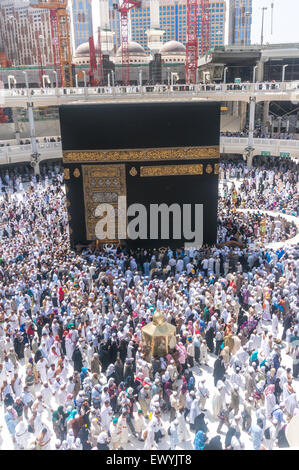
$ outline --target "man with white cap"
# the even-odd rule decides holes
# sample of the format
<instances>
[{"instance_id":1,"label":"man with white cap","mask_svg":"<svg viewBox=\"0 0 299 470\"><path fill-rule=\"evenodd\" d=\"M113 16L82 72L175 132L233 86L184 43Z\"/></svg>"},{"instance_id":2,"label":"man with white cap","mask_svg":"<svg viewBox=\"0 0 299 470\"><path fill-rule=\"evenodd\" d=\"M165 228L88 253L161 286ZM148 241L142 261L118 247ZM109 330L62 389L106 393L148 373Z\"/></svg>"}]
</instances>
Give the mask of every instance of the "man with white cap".
<instances>
[{"instance_id":1,"label":"man with white cap","mask_svg":"<svg viewBox=\"0 0 299 470\"><path fill-rule=\"evenodd\" d=\"M227 429L229 429L230 423L229 424L230 412L230 400L227 396L225 403L225 406L221 409L218 415L219 422L216 433L219 434L221 431L223 425L225 424L227 427Z\"/></svg>"},{"instance_id":2,"label":"man with white cap","mask_svg":"<svg viewBox=\"0 0 299 470\"><path fill-rule=\"evenodd\" d=\"M26 449L26 447L28 443L31 436L29 432L28 431L28 426L24 421L20 421L16 426L15 431L15 438L19 449Z\"/></svg>"},{"instance_id":3,"label":"man with white cap","mask_svg":"<svg viewBox=\"0 0 299 470\"><path fill-rule=\"evenodd\" d=\"M195 421L196 417L200 414L199 400L200 399L196 396L194 400L192 402L190 410L189 421L190 425L190 429L195 429Z\"/></svg>"},{"instance_id":4,"label":"man with white cap","mask_svg":"<svg viewBox=\"0 0 299 470\"><path fill-rule=\"evenodd\" d=\"M160 409L156 409L156 410L153 415L151 421L151 426L153 427L154 435L154 439L156 443L157 445L164 436L164 430L163 425L161 419L161 413Z\"/></svg>"},{"instance_id":5,"label":"man with white cap","mask_svg":"<svg viewBox=\"0 0 299 470\"><path fill-rule=\"evenodd\" d=\"M178 427L179 423L177 419L175 419L171 424L169 428L168 433L170 440L170 450L175 450L179 442L178 435Z\"/></svg>"},{"instance_id":6,"label":"man with white cap","mask_svg":"<svg viewBox=\"0 0 299 470\"><path fill-rule=\"evenodd\" d=\"M110 405L110 400L106 399L104 403L101 408L101 423L103 430L108 431L112 417L112 409Z\"/></svg>"},{"instance_id":7,"label":"man with white cap","mask_svg":"<svg viewBox=\"0 0 299 470\"><path fill-rule=\"evenodd\" d=\"M121 449L125 449L127 445L130 441L129 440L128 423L127 418L128 417L128 413L124 408L121 415L118 419L118 426L121 432L120 435L120 445Z\"/></svg>"},{"instance_id":8,"label":"man with white cap","mask_svg":"<svg viewBox=\"0 0 299 470\"><path fill-rule=\"evenodd\" d=\"M216 420L220 412L223 407L223 399L222 390L224 386L223 382L222 381L218 381L217 383L217 387L214 393L212 400L212 406L214 420L215 418Z\"/></svg>"},{"instance_id":9,"label":"man with white cap","mask_svg":"<svg viewBox=\"0 0 299 470\"><path fill-rule=\"evenodd\" d=\"M143 432L142 437L145 442L144 443L144 450L150 450L157 449L157 445L155 441L155 427L153 421L151 420L146 428Z\"/></svg>"},{"instance_id":10,"label":"man with white cap","mask_svg":"<svg viewBox=\"0 0 299 470\"><path fill-rule=\"evenodd\" d=\"M206 365L208 365L208 349L207 344L205 339L204 338L201 342L200 347L200 363Z\"/></svg>"},{"instance_id":11,"label":"man with white cap","mask_svg":"<svg viewBox=\"0 0 299 470\"><path fill-rule=\"evenodd\" d=\"M176 415L179 405L178 395L177 391L173 391L169 398L170 408L170 421L173 421Z\"/></svg>"},{"instance_id":12,"label":"man with white cap","mask_svg":"<svg viewBox=\"0 0 299 470\"><path fill-rule=\"evenodd\" d=\"M55 442L55 450L63 450L62 445L62 441L60 439L56 439Z\"/></svg>"},{"instance_id":13,"label":"man with white cap","mask_svg":"<svg viewBox=\"0 0 299 470\"><path fill-rule=\"evenodd\" d=\"M39 374L39 376L41 383L45 383L47 380L47 371L49 367L47 359L46 359L42 356L39 360L36 365L36 368Z\"/></svg>"},{"instance_id":14,"label":"man with white cap","mask_svg":"<svg viewBox=\"0 0 299 470\"><path fill-rule=\"evenodd\" d=\"M247 373L245 376L245 399L247 399L251 396L252 396L255 390L256 386L255 377L255 373L254 368L250 366L248 369Z\"/></svg>"},{"instance_id":15,"label":"man with white cap","mask_svg":"<svg viewBox=\"0 0 299 470\"><path fill-rule=\"evenodd\" d=\"M195 398L195 391L193 390L186 392L186 402L184 414L185 420L186 418L190 412L192 403Z\"/></svg>"},{"instance_id":16,"label":"man with white cap","mask_svg":"<svg viewBox=\"0 0 299 470\"><path fill-rule=\"evenodd\" d=\"M155 407L160 407L160 401L161 397L160 394L154 394L151 399L150 404L149 411L154 411Z\"/></svg>"},{"instance_id":17,"label":"man with white cap","mask_svg":"<svg viewBox=\"0 0 299 470\"><path fill-rule=\"evenodd\" d=\"M264 432L264 443L267 450L272 450L277 437L277 434L279 429L278 425L278 421L274 418L271 419L273 420L266 420L266 422Z\"/></svg>"},{"instance_id":18,"label":"man with white cap","mask_svg":"<svg viewBox=\"0 0 299 470\"><path fill-rule=\"evenodd\" d=\"M150 408L151 398L150 388L149 384L145 384L141 389L138 395L138 402L142 411L144 416L147 416L148 413Z\"/></svg>"},{"instance_id":19,"label":"man with white cap","mask_svg":"<svg viewBox=\"0 0 299 470\"><path fill-rule=\"evenodd\" d=\"M198 387L198 391L199 405L202 411L206 411L205 407L206 401L209 397L209 393L208 389L205 384L205 379L203 378L202 377L199 381Z\"/></svg>"},{"instance_id":20,"label":"man with white cap","mask_svg":"<svg viewBox=\"0 0 299 470\"><path fill-rule=\"evenodd\" d=\"M169 365L168 365L166 370L169 374L172 382L174 382L178 377L178 372L177 368L173 359L172 358Z\"/></svg>"},{"instance_id":21,"label":"man with white cap","mask_svg":"<svg viewBox=\"0 0 299 470\"><path fill-rule=\"evenodd\" d=\"M6 412L4 416L5 421L7 425L8 430L14 443L16 442L15 435L15 431L18 421L17 413L16 412L11 405L6 408Z\"/></svg>"},{"instance_id":22,"label":"man with white cap","mask_svg":"<svg viewBox=\"0 0 299 470\"><path fill-rule=\"evenodd\" d=\"M109 450L109 446L110 438L107 433L108 432L104 431L100 433L97 440L97 449L100 450Z\"/></svg>"},{"instance_id":23,"label":"man with white cap","mask_svg":"<svg viewBox=\"0 0 299 470\"><path fill-rule=\"evenodd\" d=\"M239 386L236 384L234 384L231 393L231 399L230 406L233 411L235 416L237 415L239 411L240 399L239 390Z\"/></svg>"}]
</instances>

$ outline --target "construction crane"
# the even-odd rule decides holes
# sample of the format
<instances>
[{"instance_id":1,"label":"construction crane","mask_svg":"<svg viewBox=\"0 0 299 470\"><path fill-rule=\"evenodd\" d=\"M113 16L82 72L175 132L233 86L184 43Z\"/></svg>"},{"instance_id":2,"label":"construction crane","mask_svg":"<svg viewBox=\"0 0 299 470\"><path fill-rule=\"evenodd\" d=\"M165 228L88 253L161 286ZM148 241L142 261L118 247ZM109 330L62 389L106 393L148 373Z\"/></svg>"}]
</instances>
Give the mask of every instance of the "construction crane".
<instances>
[{"instance_id":1,"label":"construction crane","mask_svg":"<svg viewBox=\"0 0 299 470\"><path fill-rule=\"evenodd\" d=\"M0 123L7 123L9 120L8 116L5 113L4 108L0 108Z\"/></svg>"},{"instance_id":2,"label":"construction crane","mask_svg":"<svg viewBox=\"0 0 299 470\"><path fill-rule=\"evenodd\" d=\"M121 41L122 63L122 81L123 85L129 85L130 79L129 55L128 42L129 31L128 16L128 12L135 7L139 7L142 3L140 1L130 0L123 0L122 4L117 8L120 13L121 19L120 23L121 25Z\"/></svg>"},{"instance_id":3,"label":"construction crane","mask_svg":"<svg viewBox=\"0 0 299 470\"><path fill-rule=\"evenodd\" d=\"M91 37L89 37L89 47L90 65L89 72L90 80L90 84L92 87L95 86L95 73L97 66L96 56L95 49L94 40L93 36Z\"/></svg>"},{"instance_id":4,"label":"construction crane","mask_svg":"<svg viewBox=\"0 0 299 470\"><path fill-rule=\"evenodd\" d=\"M104 83L103 70L103 58L101 44L101 31L99 26L98 29L98 41L97 45L98 51L98 67L99 81L99 85L101 85L101 87Z\"/></svg>"},{"instance_id":5,"label":"construction crane","mask_svg":"<svg viewBox=\"0 0 299 470\"><path fill-rule=\"evenodd\" d=\"M209 49L209 0L201 0L201 55L204 55Z\"/></svg>"},{"instance_id":6,"label":"construction crane","mask_svg":"<svg viewBox=\"0 0 299 470\"><path fill-rule=\"evenodd\" d=\"M186 83L190 84L191 83L195 84L196 82L197 65L198 59L198 49L197 26L197 0L187 0L187 30L186 53Z\"/></svg>"},{"instance_id":7,"label":"construction crane","mask_svg":"<svg viewBox=\"0 0 299 470\"><path fill-rule=\"evenodd\" d=\"M50 18L53 54L54 69L56 73L57 85L62 87L73 86L71 56L70 32L69 21L69 15L67 11L67 0L51 0L47 1L39 1L39 3L30 5L33 8L50 9Z\"/></svg>"}]
</instances>

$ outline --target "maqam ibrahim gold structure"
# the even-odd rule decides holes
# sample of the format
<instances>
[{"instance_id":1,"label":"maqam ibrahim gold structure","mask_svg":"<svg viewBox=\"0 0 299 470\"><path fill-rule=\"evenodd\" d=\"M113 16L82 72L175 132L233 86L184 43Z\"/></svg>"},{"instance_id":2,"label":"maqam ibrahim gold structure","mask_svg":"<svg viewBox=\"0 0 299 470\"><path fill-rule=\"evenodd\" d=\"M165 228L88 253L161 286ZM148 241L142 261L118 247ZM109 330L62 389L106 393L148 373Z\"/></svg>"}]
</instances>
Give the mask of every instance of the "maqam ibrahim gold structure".
<instances>
[{"instance_id":1,"label":"maqam ibrahim gold structure","mask_svg":"<svg viewBox=\"0 0 299 470\"><path fill-rule=\"evenodd\" d=\"M147 360L149 360L153 357L156 356L160 357L164 356L175 349L176 343L176 327L173 325L165 321L163 313L157 310L156 311L153 316L153 320L142 328L142 346Z\"/></svg>"}]
</instances>

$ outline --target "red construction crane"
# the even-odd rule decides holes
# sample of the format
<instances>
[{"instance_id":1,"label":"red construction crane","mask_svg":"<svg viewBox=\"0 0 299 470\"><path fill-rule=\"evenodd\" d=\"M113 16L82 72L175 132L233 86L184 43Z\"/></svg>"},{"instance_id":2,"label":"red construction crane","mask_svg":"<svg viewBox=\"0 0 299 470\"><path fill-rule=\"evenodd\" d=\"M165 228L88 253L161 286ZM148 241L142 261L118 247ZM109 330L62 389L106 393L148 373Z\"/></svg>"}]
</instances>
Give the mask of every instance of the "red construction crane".
<instances>
[{"instance_id":1,"label":"red construction crane","mask_svg":"<svg viewBox=\"0 0 299 470\"><path fill-rule=\"evenodd\" d=\"M73 86L71 56L70 34L69 15L67 11L67 0L46 0L42 1L39 1L39 3L30 5L34 8L50 9L50 18L53 54L54 69L56 73L57 82L58 86L66 87L67 86Z\"/></svg>"},{"instance_id":2,"label":"red construction crane","mask_svg":"<svg viewBox=\"0 0 299 470\"><path fill-rule=\"evenodd\" d=\"M97 46L98 50L98 68L99 80L99 84L100 86L104 85L103 72L103 58L101 44L101 31L99 27L98 29L98 42Z\"/></svg>"},{"instance_id":3,"label":"red construction crane","mask_svg":"<svg viewBox=\"0 0 299 470\"><path fill-rule=\"evenodd\" d=\"M198 49L197 26L197 0L187 0L187 30L186 53L186 83L196 83L196 76L198 56Z\"/></svg>"},{"instance_id":4,"label":"red construction crane","mask_svg":"<svg viewBox=\"0 0 299 470\"><path fill-rule=\"evenodd\" d=\"M128 42L129 31L128 18L128 12L135 7L139 7L142 3L140 1L130 0L123 0L122 5L119 6L118 10L121 16L121 48L122 54L122 79L123 85L129 85L130 79L129 57Z\"/></svg>"},{"instance_id":5,"label":"red construction crane","mask_svg":"<svg viewBox=\"0 0 299 470\"><path fill-rule=\"evenodd\" d=\"M5 108L0 108L0 123L7 123L9 119L7 115L5 114L4 109Z\"/></svg>"},{"instance_id":6,"label":"red construction crane","mask_svg":"<svg viewBox=\"0 0 299 470\"><path fill-rule=\"evenodd\" d=\"M89 37L89 47L90 65L89 72L90 80L90 84L92 87L95 86L95 73L97 66L96 56L95 49L94 40L93 36L91 37Z\"/></svg>"},{"instance_id":7,"label":"red construction crane","mask_svg":"<svg viewBox=\"0 0 299 470\"><path fill-rule=\"evenodd\" d=\"M201 0L201 55L204 55L209 49L209 0Z\"/></svg>"}]
</instances>

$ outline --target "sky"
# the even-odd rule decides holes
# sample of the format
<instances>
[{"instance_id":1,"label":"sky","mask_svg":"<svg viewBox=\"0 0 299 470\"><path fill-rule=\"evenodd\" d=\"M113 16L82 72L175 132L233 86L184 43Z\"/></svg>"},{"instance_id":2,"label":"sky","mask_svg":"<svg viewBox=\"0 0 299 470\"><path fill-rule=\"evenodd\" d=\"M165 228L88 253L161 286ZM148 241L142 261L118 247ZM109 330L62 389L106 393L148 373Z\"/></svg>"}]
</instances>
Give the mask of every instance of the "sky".
<instances>
[{"instance_id":1,"label":"sky","mask_svg":"<svg viewBox=\"0 0 299 470\"><path fill-rule=\"evenodd\" d=\"M298 26L299 20L299 0L253 0L252 36L252 44L260 44L261 40L262 8L264 6L268 8L265 12L264 21L264 44L269 43L282 43L295 42L299 43L299 30ZM98 0L92 0L94 21L94 31L97 30L99 14ZM271 3L274 3L273 18L273 34L271 34Z\"/></svg>"},{"instance_id":2,"label":"sky","mask_svg":"<svg viewBox=\"0 0 299 470\"><path fill-rule=\"evenodd\" d=\"M299 0L253 0L252 36L251 44L261 44L262 8L264 6L268 8L264 14L264 44L269 43L283 43L294 42L299 43L299 30L298 26L299 16ZM271 3L274 3L273 16L273 34L271 34Z\"/></svg>"}]
</instances>

